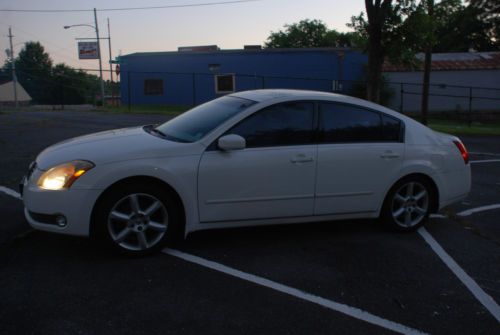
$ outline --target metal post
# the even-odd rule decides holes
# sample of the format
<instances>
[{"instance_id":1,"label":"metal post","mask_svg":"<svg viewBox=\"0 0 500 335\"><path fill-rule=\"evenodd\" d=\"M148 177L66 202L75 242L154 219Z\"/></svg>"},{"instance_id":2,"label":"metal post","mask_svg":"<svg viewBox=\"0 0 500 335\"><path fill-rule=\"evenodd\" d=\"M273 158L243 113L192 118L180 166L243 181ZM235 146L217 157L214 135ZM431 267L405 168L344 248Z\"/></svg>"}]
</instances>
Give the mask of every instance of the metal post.
<instances>
[{"instance_id":1,"label":"metal post","mask_svg":"<svg viewBox=\"0 0 500 335\"><path fill-rule=\"evenodd\" d=\"M109 58L110 74L111 82L113 82L113 75L112 62L111 64L112 58L112 51L111 44L110 27L110 22L108 17L107 19L108 37L109 56Z\"/></svg>"},{"instance_id":2,"label":"metal post","mask_svg":"<svg viewBox=\"0 0 500 335\"><path fill-rule=\"evenodd\" d=\"M401 82L400 85L400 113L403 113L404 95L404 83Z\"/></svg>"},{"instance_id":3,"label":"metal post","mask_svg":"<svg viewBox=\"0 0 500 335\"><path fill-rule=\"evenodd\" d=\"M192 73L192 90L193 106L196 106L196 86L195 77L195 73Z\"/></svg>"},{"instance_id":4,"label":"metal post","mask_svg":"<svg viewBox=\"0 0 500 335\"><path fill-rule=\"evenodd\" d=\"M472 87L469 87L469 104L468 121L468 126L471 127L472 121L472 91Z\"/></svg>"},{"instance_id":5,"label":"metal post","mask_svg":"<svg viewBox=\"0 0 500 335\"><path fill-rule=\"evenodd\" d=\"M115 99L114 88L113 81L114 83L113 76L112 59L111 37L110 34L110 25L109 18L107 18L108 37L109 57L110 76L111 92L112 101L111 102L112 105L115 106Z\"/></svg>"},{"instance_id":6,"label":"metal post","mask_svg":"<svg viewBox=\"0 0 500 335\"><path fill-rule=\"evenodd\" d=\"M100 42L97 17L96 11L96 7L95 9L94 7L95 30L96 32L97 44L99 59L99 72L100 76L101 96L101 101L103 107L104 105L104 84L102 74L102 59L101 55Z\"/></svg>"},{"instance_id":7,"label":"metal post","mask_svg":"<svg viewBox=\"0 0 500 335\"><path fill-rule=\"evenodd\" d=\"M131 79L131 75L130 71L127 71L127 88L128 106L128 110L130 113L131 109L131 83L130 85Z\"/></svg>"},{"instance_id":8,"label":"metal post","mask_svg":"<svg viewBox=\"0 0 500 335\"><path fill-rule=\"evenodd\" d=\"M9 32L10 50L11 65L12 71L13 92L14 94L15 106L16 110L18 107L17 86L17 78L15 68L15 59L13 46L12 39L13 36L11 32L11 27L9 27Z\"/></svg>"}]
</instances>

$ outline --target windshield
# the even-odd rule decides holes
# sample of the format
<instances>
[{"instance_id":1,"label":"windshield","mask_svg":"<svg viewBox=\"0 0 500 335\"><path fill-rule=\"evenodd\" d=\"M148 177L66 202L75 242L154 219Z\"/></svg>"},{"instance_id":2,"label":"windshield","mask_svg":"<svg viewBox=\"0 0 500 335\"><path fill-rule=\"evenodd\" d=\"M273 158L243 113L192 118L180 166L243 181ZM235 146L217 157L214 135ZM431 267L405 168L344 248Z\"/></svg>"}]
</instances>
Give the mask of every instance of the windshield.
<instances>
[{"instance_id":1,"label":"windshield","mask_svg":"<svg viewBox=\"0 0 500 335\"><path fill-rule=\"evenodd\" d=\"M257 102L232 96L225 96L203 104L192 109L167 122L156 127L158 131L164 134L166 138L176 141L189 143L194 142L202 138L218 126L230 118Z\"/></svg>"}]
</instances>

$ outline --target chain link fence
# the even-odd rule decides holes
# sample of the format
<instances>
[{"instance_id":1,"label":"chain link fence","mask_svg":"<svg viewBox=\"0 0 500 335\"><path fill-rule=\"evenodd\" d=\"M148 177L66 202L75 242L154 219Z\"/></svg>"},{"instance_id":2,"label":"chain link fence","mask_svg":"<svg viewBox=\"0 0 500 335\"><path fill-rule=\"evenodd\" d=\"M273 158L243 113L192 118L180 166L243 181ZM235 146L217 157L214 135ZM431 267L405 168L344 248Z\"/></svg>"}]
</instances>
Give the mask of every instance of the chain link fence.
<instances>
[{"instance_id":1,"label":"chain link fence","mask_svg":"<svg viewBox=\"0 0 500 335\"><path fill-rule=\"evenodd\" d=\"M230 92L257 89L269 89L274 88L314 90L344 94L364 98L366 90L366 81L339 80L328 78L294 77L290 76L266 76L255 74L240 74L236 73L224 74L202 73L148 72L128 72L122 74L121 103L132 111L136 105L159 105L194 106ZM460 121L469 122L479 120L500 119L500 88L453 85L451 82L442 84L430 84L429 95L429 116L433 118L450 118ZM419 115L421 108L422 89L423 85L418 83L392 82L384 81L382 85L381 104L393 109L412 116ZM156 80L157 87L148 92L147 81Z\"/></svg>"}]
</instances>

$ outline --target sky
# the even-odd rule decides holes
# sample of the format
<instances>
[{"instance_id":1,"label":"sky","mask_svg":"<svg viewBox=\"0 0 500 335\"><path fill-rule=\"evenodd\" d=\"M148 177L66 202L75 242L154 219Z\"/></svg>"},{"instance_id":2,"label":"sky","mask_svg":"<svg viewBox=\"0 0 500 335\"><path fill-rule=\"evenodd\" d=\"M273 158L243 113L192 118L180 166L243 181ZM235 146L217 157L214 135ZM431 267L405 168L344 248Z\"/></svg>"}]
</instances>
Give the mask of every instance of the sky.
<instances>
[{"instance_id":1,"label":"sky","mask_svg":"<svg viewBox=\"0 0 500 335\"><path fill-rule=\"evenodd\" d=\"M344 32L350 30L346 25L352 15L356 15L364 10L364 0L262 0L253 2L209 6L125 11L97 11L98 25L101 37L107 37L107 18L110 22L112 53L113 58L120 54L124 55L136 52L165 51L175 51L180 46L205 45L217 45L223 49L241 49L243 45L254 44L263 45L271 31L279 31L286 24L294 23L304 19L318 19L323 21L329 28ZM39 41L55 63L65 63L75 68L98 69L98 62L94 60L78 60L76 38L96 37L92 27L75 27L65 30L63 25L84 24L94 25L93 11L92 12L39 13L0 12L1 50L9 49L8 28L12 27L14 50L17 55L26 41ZM0 9L94 9L195 4L228 1L223 0L81 0L0 0ZM103 67L109 69L108 61L109 57L107 40L101 40ZM3 50L0 54L0 64L4 63L7 54Z\"/></svg>"}]
</instances>

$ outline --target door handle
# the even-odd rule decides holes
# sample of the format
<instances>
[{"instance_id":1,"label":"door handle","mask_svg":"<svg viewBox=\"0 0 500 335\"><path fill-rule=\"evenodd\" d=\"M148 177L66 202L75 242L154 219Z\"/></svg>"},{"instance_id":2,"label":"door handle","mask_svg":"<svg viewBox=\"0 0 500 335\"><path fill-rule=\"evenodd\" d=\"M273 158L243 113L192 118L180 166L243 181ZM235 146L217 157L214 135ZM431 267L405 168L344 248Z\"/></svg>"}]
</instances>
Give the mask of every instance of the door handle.
<instances>
[{"instance_id":1,"label":"door handle","mask_svg":"<svg viewBox=\"0 0 500 335\"><path fill-rule=\"evenodd\" d=\"M400 155L392 151L387 151L380 155L381 158L386 159L392 159L399 158L400 156Z\"/></svg>"},{"instance_id":2,"label":"door handle","mask_svg":"<svg viewBox=\"0 0 500 335\"><path fill-rule=\"evenodd\" d=\"M290 159L290 162L293 163L300 163L313 162L313 157L308 157L302 154L298 154Z\"/></svg>"}]
</instances>

